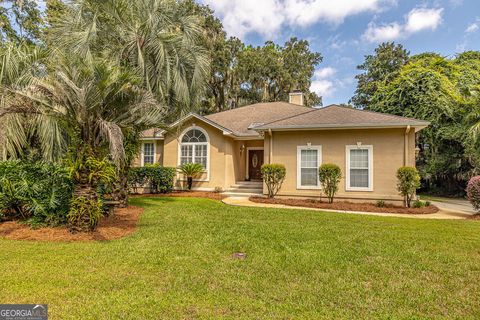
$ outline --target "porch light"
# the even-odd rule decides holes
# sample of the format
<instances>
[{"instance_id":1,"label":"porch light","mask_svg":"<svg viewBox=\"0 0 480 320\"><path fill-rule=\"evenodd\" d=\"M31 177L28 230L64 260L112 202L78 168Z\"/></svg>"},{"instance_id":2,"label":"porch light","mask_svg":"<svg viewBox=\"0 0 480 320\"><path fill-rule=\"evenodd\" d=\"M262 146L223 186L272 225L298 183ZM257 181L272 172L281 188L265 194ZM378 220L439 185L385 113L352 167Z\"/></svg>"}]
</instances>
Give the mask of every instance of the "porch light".
<instances>
[{"instance_id":1,"label":"porch light","mask_svg":"<svg viewBox=\"0 0 480 320\"><path fill-rule=\"evenodd\" d=\"M245 149L245 145L243 143L240 148L240 154L242 154L243 153Z\"/></svg>"}]
</instances>

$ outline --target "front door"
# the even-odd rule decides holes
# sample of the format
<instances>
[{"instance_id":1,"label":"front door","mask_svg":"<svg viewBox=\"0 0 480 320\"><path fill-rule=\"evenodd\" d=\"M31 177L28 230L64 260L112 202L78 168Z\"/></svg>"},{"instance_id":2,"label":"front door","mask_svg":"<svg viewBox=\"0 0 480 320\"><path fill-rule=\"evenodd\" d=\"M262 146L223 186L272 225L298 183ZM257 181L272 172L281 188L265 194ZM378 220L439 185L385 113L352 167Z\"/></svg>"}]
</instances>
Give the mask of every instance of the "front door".
<instances>
[{"instance_id":1,"label":"front door","mask_svg":"<svg viewBox=\"0 0 480 320\"><path fill-rule=\"evenodd\" d=\"M264 151L262 150L249 150L248 153L248 161L249 179L252 180L260 180L262 179L261 170L261 166L263 165L264 157Z\"/></svg>"}]
</instances>

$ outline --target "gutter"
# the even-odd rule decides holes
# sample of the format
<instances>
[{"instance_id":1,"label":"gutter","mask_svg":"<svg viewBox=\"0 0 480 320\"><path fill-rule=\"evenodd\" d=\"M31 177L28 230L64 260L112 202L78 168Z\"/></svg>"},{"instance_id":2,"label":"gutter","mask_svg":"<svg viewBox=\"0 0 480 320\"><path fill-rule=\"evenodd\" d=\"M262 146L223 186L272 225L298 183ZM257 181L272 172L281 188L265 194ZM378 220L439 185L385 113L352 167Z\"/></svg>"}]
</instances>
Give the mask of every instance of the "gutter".
<instances>
[{"instance_id":1,"label":"gutter","mask_svg":"<svg viewBox=\"0 0 480 320\"><path fill-rule=\"evenodd\" d=\"M408 162L409 154L408 155L409 147L409 133L411 129L410 125L409 124L406 128L404 136L404 166L408 166Z\"/></svg>"}]
</instances>

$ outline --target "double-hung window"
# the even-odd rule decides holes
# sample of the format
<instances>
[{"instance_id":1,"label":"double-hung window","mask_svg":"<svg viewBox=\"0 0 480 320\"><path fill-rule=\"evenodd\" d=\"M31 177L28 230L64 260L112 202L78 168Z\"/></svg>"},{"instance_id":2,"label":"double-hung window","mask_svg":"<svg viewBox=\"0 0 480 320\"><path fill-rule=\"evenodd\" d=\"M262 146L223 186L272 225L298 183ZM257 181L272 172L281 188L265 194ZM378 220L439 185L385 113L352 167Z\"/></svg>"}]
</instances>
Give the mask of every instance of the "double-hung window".
<instances>
[{"instance_id":1,"label":"double-hung window","mask_svg":"<svg viewBox=\"0 0 480 320\"><path fill-rule=\"evenodd\" d=\"M373 191L373 146L355 146L346 146L346 165L347 169L346 176L346 190L355 191Z\"/></svg>"},{"instance_id":2,"label":"double-hung window","mask_svg":"<svg viewBox=\"0 0 480 320\"><path fill-rule=\"evenodd\" d=\"M318 175L319 166L321 165L322 151L321 146L297 146L297 189L316 189L320 188L319 176Z\"/></svg>"},{"instance_id":3,"label":"double-hung window","mask_svg":"<svg viewBox=\"0 0 480 320\"><path fill-rule=\"evenodd\" d=\"M208 159L208 142L206 134L202 130L196 129L189 129L182 137L180 147L180 165L188 163L198 163L202 165L204 169L207 169Z\"/></svg>"},{"instance_id":4,"label":"double-hung window","mask_svg":"<svg viewBox=\"0 0 480 320\"><path fill-rule=\"evenodd\" d=\"M155 146L154 142L150 142L146 143L143 143L142 158L142 165L153 164L155 163Z\"/></svg>"}]
</instances>

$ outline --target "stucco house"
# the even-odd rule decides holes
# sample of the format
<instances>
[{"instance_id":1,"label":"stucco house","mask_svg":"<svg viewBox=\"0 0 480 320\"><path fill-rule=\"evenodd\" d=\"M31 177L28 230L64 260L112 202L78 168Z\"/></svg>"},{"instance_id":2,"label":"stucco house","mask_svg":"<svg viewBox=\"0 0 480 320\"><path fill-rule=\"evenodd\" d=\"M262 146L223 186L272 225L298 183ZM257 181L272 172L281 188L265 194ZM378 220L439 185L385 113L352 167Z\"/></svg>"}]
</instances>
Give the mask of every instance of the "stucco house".
<instances>
[{"instance_id":1,"label":"stucco house","mask_svg":"<svg viewBox=\"0 0 480 320\"><path fill-rule=\"evenodd\" d=\"M194 182L193 187L198 190L211 190L220 189L234 193L261 193L265 191L261 179L260 167L264 163L279 163L286 165L286 178L278 196L318 197L321 191L318 175L318 167L323 163L334 163L340 166L344 177L339 186L338 199L373 201L381 199L387 201L403 201L396 189L396 171L400 166L415 166L416 133L427 126L428 122L414 119L332 105L321 108L311 108L303 106L303 95L299 92L290 93L290 102L258 103L205 116L192 113L170 125L167 130L150 129L143 133L141 153L135 164L140 165L158 163L164 166L177 167L183 163L194 162L201 163L205 170ZM185 179L178 173L175 187L182 188Z\"/></svg>"}]
</instances>

